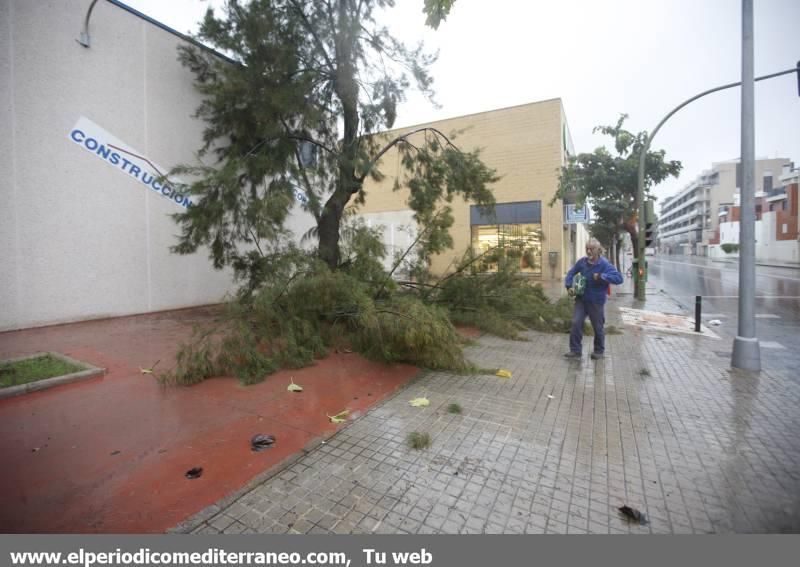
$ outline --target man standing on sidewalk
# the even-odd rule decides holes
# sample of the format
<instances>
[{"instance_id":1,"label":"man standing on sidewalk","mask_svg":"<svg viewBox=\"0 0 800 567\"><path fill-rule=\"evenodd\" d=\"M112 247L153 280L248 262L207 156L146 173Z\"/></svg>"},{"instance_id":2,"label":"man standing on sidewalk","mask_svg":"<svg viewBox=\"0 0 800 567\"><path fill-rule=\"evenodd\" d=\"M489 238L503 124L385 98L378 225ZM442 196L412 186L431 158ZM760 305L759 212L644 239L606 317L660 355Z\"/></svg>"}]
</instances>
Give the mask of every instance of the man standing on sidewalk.
<instances>
[{"instance_id":1,"label":"man standing on sidewalk","mask_svg":"<svg viewBox=\"0 0 800 567\"><path fill-rule=\"evenodd\" d=\"M569 294L575 297L575 305L570 336L570 352L564 356L573 359L580 359L582 355L583 328L586 317L590 319L594 332L594 348L591 358L596 360L604 357L605 344L604 329L604 307L607 297L607 292L610 284L618 285L623 282L623 277L609 261L602 257L602 247L597 239L591 238L586 245L586 256L578 260L566 275L565 284Z\"/></svg>"}]
</instances>

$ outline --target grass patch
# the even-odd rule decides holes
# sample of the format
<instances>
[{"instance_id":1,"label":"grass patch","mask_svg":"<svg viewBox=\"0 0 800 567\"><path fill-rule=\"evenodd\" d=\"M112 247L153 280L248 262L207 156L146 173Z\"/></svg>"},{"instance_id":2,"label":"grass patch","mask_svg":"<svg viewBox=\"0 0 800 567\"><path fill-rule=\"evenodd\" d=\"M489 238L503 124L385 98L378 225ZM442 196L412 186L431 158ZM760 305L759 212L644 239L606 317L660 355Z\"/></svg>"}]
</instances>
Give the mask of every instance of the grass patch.
<instances>
[{"instance_id":1,"label":"grass patch","mask_svg":"<svg viewBox=\"0 0 800 567\"><path fill-rule=\"evenodd\" d=\"M0 388L8 387L31 383L50 378L86 370L85 367L67 362L49 354L14 362L0 362Z\"/></svg>"},{"instance_id":2,"label":"grass patch","mask_svg":"<svg viewBox=\"0 0 800 567\"><path fill-rule=\"evenodd\" d=\"M431 439L429 433L420 433L415 431L409 434L407 438L407 442L410 448L418 450L424 449L429 447L431 443Z\"/></svg>"},{"instance_id":3,"label":"grass patch","mask_svg":"<svg viewBox=\"0 0 800 567\"><path fill-rule=\"evenodd\" d=\"M623 334L622 330L617 327L613 325L610 325L605 327L605 334L608 335L619 335Z\"/></svg>"},{"instance_id":4,"label":"grass patch","mask_svg":"<svg viewBox=\"0 0 800 567\"><path fill-rule=\"evenodd\" d=\"M462 412L462 407L457 403L452 403L448 405L447 409L448 413L455 414L461 414Z\"/></svg>"},{"instance_id":5,"label":"grass patch","mask_svg":"<svg viewBox=\"0 0 800 567\"><path fill-rule=\"evenodd\" d=\"M639 375L643 377L647 377L651 376L651 374L649 370L645 368L643 368L639 370Z\"/></svg>"}]
</instances>

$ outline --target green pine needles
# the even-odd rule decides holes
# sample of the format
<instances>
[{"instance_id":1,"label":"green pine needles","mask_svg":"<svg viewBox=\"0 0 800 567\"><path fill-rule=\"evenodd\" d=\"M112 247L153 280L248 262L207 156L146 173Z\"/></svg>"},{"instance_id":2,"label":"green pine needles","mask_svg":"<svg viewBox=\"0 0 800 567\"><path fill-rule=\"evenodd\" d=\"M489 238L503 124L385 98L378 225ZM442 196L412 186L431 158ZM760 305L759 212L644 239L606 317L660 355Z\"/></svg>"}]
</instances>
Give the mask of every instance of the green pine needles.
<instances>
[{"instance_id":1,"label":"green pine needles","mask_svg":"<svg viewBox=\"0 0 800 567\"><path fill-rule=\"evenodd\" d=\"M475 326L488 333L511 339L522 339L520 332L529 329L551 332L564 332L569 330L574 302L565 297L555 303L547 298L541 286L519 274L516 261L499 262L497 273L481 273L477 270L483 258L467 254L453 274L443 279L441 283L426 293L426 297L447 308L453 323Z\"/></svg>"},{"instance_id":2,"label":"green pine needles","mask_svg":"<svg viewBox=\"0 0 800 567\"><path fill-rule=\"evenodd\" d=\"M463 355L460 338L443 308L426 304L412 295L397 294L376 301L369 293L373 287L343 270L332 272L320 263L315 272L296 277L288 285L266 287L251 295L245 295L229 303L225 323L219 328L199 334L179 350L176 369L164 376L167 383L192 384L214 375L233 374L246 384L258 382L279 368L297 368L310 365L316 359L326 356L331 348L348 344L370 359L386 362L404 362L427 368L464 371L470 368Z\"/></svg>"},{"instance_id":3,"label":"green pine needles","mask_svg":"<svg viewBox=\"0 0 800 567\"><path fill-rule=\"evenodd\" d=\"M344 241L352 243L343 248L343 265L334 272L311 254L294 250L276 258L265 284L255 290L245 281L238 298L229 302L223 322L214 328L200 331L178 351L176 368L160 377L164 383L193 384L211 376L235 375L245 384L257 383L280 368L297 368L308 366L334 349L352 348L370 359L389 363L401 362L432 369L447 370L464 374L474 373L475 367L465 359L463 349L466 340L456 331L454 324L470 324L501 337L523 339L522 332L527 329L564 333L569 327L572 306L568 298L554 303L547 298L541 288L507 266L492 274L471 273L470 267L475 260L466 262L453 273L435 283L419 285L409 281L396 281L381 267L380 234L370 230L356 230Z\"/></svg>"}]
</instances>

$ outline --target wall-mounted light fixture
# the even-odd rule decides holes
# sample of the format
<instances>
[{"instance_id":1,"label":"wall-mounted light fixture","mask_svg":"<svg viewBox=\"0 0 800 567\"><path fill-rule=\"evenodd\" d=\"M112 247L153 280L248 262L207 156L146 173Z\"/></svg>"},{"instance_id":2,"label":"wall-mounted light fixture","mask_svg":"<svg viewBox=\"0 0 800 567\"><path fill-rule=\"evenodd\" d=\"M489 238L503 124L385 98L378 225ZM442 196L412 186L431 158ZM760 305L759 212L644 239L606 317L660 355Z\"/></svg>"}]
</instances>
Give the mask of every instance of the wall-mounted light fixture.
<instances>
[{"instance_id":1,"label":"wall-mounted light fixture","mask_svg":"<svg viewBox=\"0 0 800 567\"><path fill-rule=\"evenodd\" d=\"M87 12L85 19L83 30L80 35L80 37L76 41L86 48L90 48L89 22L93 8L97 2L97 0L92 0L91 4Z\"/></svg>"}]
</instances>

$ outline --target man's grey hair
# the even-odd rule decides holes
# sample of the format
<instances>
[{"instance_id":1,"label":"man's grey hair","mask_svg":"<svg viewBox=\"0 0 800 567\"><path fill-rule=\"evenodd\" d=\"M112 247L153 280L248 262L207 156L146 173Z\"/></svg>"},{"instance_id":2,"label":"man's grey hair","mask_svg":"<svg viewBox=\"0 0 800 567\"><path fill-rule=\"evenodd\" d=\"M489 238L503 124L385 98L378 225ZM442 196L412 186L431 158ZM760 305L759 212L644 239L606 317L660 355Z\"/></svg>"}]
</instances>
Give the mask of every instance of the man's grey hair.
<instances>
[{"instance_id":1,"label":"man's grey hair","mask_svg":"<svg viewBox=\"0 0 800 567\"><path fill-rule=\"evenodd\" d=\"M604 249L600 242L595 238L591 238L586 242L586 247L590 247L598 250L601 255L604 253Z\"/></svg>"}]
</instances>

